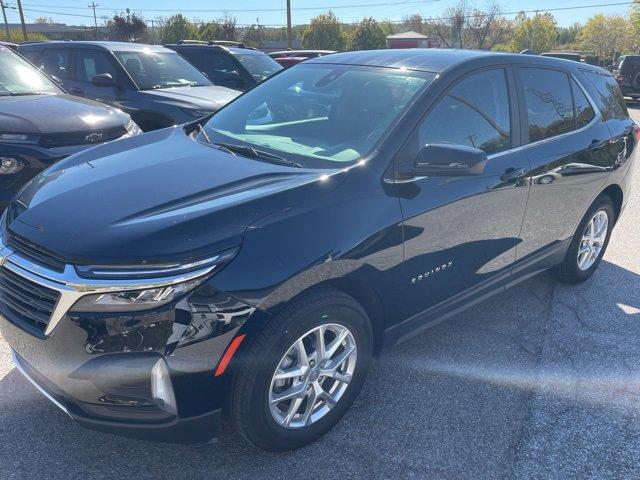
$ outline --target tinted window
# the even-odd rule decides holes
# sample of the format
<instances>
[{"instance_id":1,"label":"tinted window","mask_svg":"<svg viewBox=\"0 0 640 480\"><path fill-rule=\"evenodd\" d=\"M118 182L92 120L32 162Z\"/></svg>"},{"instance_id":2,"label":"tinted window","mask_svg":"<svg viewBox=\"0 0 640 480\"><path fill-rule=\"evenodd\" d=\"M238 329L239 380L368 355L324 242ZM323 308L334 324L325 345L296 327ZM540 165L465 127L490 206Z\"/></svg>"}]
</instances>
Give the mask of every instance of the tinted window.
<instances>
[{"instance_id":1,"label":"tinted window","mask_svg":"<svg viewBox=\"0 0 640 480\"><path fill-rule=\"evenodd\" d=\"M581 87L571 78L571 83L573 91L575 108L576 126L578 129L583 127L591 122L595 116L594 110Z\"/></svg>"},{"instance_id":2,"label":"tinted window","mask_svg":"<svg viewBox=\"0 0 640 480\"><path fill-rule=\"evenodd\" d=\"M248 145L294 159L304 165L320 167L355 161L368 153L423 87L434 79L434 73L405 71L394 69L348 65L301 65L275 76L252 89L216 113L204 127L211 141Z\"/></svg>"},{"instance_id":3,"label":"tinted window","mask_svg":"<svg viewBox=\"0 0 640 480\"><path fill-rule=\"evenodd\" d=\"M211 85L207 78L190 63L177 53L170 51L157 52L145 50L130 52L115 52L116 57L141 90L187 86Z\"/></svg>"},{"instance_id":4,"label":"tinted window","mask_svg":"<svg viewBox=\"0 0 640 480\"><path fill-rule=\"evenodd\" d=\"M238 66L230 55L224 54L211 49L208 52L205 65L205 71L213 82L215 84L224 85L229 82L230 79L225 75L230 72L238 72L239 67Z\"/></svg>"},{"instance_id":5,"label":"tinted window","mask_svg":"<svg viewBox=\"0 0 640 480\"><path fill-rule=\"evenodd\" d=\"M256 81L261 81L269 77L284 67L280 65L267 55L258 53L246 54L235 54L236 58Z\"/></svg>"},{"instance_id":6,"label":"tinted window","mask_svg":"<svg viewBox=\"0 0 640 480\"><path fill-rule=\"evenodd\" d=\"M72 56L72 52L69 50L60 50L46 49L43 53L41 58L39 67L49 75L53 75L63 80L68 79L73 79Z\"/></svg>"},{"instance_id":7,"label":"tinted window","mask_svg":"<svg viewBox=\"0 0 640 480\"><path fill-rule=\"evenodd\" d=\"M622 93L614 77L608 73L589 70L583 70L584 75L593 85L598 92L602 104L604 108L602 114L604 119L607 120L614 118L628 118L628 113Z\"/></svg>"},{"instance_id":8,"label":"tinted window","mask_svg":"<svg viewBox=\"0 0 640 480\"><path fill-rule=\"evenodd\" d=\"M419 127L419 141L421 146L430 143L444 143L464 145L481 149L490 154L509 149L511 144L510 129L510 117L508 91L504 69L495 69L471 75L454 86L440 102Z\"/></svg>"},{"instance_id":9,"label":"tinted window","mask_svg":"<svg viewBox=\"0 0 640 480\"><path fill-rule=\"evenodd\" d=\"M78 50L76 53L76 81L90 82L93 77L100 74L110 74L114 79L118 79L117 70L105 52L97 51L88 51Z\"/></svg>"},{"instance_id":10,"label":"tinted window","mask_svg":"<svg viewBox=\"0 0 640 480\"><path fill-rule=\"evenodd\" d=\"M556 136L574 130L574 117L572 96L568 75L559 71L533 68L520 68L520 74L523 85L529 124L529 133L530 141L533 142Z\"/></svg>"}]
</instances>

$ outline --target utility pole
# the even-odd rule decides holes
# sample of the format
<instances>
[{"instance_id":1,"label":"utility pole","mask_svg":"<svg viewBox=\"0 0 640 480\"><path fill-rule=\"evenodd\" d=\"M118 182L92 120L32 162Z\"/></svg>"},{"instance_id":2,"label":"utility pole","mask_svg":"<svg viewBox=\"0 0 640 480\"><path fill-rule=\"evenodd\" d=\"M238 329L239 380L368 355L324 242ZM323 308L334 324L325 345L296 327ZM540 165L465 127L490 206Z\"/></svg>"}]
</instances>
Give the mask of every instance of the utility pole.
<instances>
[{"instance_id":1,"label":"utility pole","mask_svg":"<svg viewBox=\"0 0 640 480\"><path fill-rule=\"evenodd\" d=\"M156 22L152 19L150 20L151 24L151 37L154 45L156 44L155 33L155 27L154 22Z\"/></svg>"},{"instance_id":2,"label":"utility pole","mask_svg":"<svg viewBox=\"0 0 640 480\"><path fill-rule=\"evenodd\" d=\"M22 0L17 0L17 2L21 24L23 36L23 40L26 41L28 40L27 32L24 17L21 1Z\"/></svg>"},{"instance_id":3,"label":"utility pole","mask_svg":"<svg viewBox=\"0 0 640 480\"><path fill-rule=\"evenodd\" d=\"M292 47L292 36L291 15L291 0L287 0L287 44L289 49L293 48Z\"/></svg>"},{"instance_id":4,"label":"utility pole","mask_svg":"<svg viewBox=\"0 0 640 480\"><path fill-rule=\"evenodd\" d=\"M96 13L96 9L99 5L92 1L93 2L87 6L93 10L94 24L95 29L94 32L95 40L98 40L98 29Z\"/></svg>"},{"instance_id":5,"label":"utility pole","mask_svg":"<svg viewBox=\"0 0 640 480\"><path fill-rule=\"evenodd\" d=\"M0 0L0 7L2 10L3 17L4 21L6 35L7 37L7 41L11 42L11 37L7 19L6 10L4 9L8 8L4 5L4 0Z\"/></svg>"}]
</instances>

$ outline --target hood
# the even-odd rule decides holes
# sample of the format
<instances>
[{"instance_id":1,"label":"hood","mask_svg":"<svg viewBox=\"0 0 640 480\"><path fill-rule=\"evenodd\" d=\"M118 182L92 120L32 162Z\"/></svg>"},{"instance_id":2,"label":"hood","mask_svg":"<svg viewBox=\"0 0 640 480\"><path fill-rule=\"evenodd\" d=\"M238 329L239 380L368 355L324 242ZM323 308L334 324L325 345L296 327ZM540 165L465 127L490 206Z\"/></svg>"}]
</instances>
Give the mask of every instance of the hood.
<instances>
[{"instance_id":1,"label":"hood","mask_svg":"<svg viewBox=\"0 0 640 480\"><path fill-rule=\"evenodd\" d=\"M43 134L75 132L90 132L123 126L129 121L129 115L117 109L106 106L94 101L65 94L55 95L44 95L14 96L0 96L0 129L2 133Z\"/></svg>"},{"instance_id":2,"label":"hood","mask_svg":"<svg viewBox=\"0 0 640 480\"><path fill-rule=\"evenodd\" d=\"M9 208L10 231L72 263L85 264L124 264L176 262L199 259L241 243L246 228L261 217L331 191L345 175L339 171L315 170L285 167L230 154L193 140L185 134L182 127L161 130L100 146L70 157L44 172L27 185Z\"/></svg>"},{"instance_id":3,"label":"hood","mask_svg":"<svg viewBox=\"0 0 640 480\"><path fill-rule=\"evenodd\" d=\"M210 110L217 110L238 96L241 92L224 87L211 85L212 86L186 87L177 87L153 90L143 90L144 95L156 101L160 101L174 104L180 107L200 108Z\"/></svg>"}]
</instances>

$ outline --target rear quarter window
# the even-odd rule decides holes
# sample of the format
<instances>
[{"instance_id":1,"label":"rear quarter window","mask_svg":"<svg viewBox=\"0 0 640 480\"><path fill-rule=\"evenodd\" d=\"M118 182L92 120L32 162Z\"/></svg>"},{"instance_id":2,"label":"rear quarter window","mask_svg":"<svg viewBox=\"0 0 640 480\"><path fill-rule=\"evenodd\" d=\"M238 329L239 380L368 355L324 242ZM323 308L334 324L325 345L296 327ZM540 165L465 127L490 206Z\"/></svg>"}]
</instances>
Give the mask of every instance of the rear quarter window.
<instances>
[{"instance_id":1,"label":"rear quarter window","mask_svg":"<svg viewBox=\"0 0 640 480\"><path fill-rule=\"evenodd\" d=\"M610 73L582 69L582 73L593 86L597 92L602 109L602 115L605 120L616 119L624 119L629 117L625 101L622 93L615 78Z\"/></svg>"}]
</instances>

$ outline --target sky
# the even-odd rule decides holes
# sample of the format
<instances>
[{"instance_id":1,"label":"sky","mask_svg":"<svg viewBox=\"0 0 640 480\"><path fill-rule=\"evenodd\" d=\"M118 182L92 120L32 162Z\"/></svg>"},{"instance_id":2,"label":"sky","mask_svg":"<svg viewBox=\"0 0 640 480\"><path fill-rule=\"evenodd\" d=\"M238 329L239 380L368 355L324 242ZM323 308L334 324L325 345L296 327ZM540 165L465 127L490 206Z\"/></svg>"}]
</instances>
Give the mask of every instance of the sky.
<instances>
[{"instance_id":1,"label":"sky","mask_svg":"<svg viewBox=\"0 0 640 480\"><path fill-rule=\"evenodd\" d=\"M239 24L250 24L258 22L265 25L286 25L286 0L194 0L178 2L171 0L94 0L98 5L96 12L99 18L127 8L140 13L147 20L167 17L178 12L199 20L210 20L224 17L225 13L234 16ZM426 17L439 17L450 6L455 5L459 0L291 0L293 24L304 24L318 14L330 9L344 22L357 21L368 15L378 19L401 20L407 15L418 13ZM576 22L584 22L596 13L615 14L626 14L630 5L619 5L625 0L498 0L504 12L515 12L521 10L541 10L601 4L619 4L560 11L552 11L560 26L566 26ZM37 17L51 17L54 21L71 25L93 25L92 9L87 6L92 0L22 0L26 21L30 22ZM18 23L19 18L15 10L7 9L9 22ZM486 4L486 0L477 0L470 2L481 9ZM4 0L6 5L15 6L17 0Z\"/></svg>"}]
</instances>

